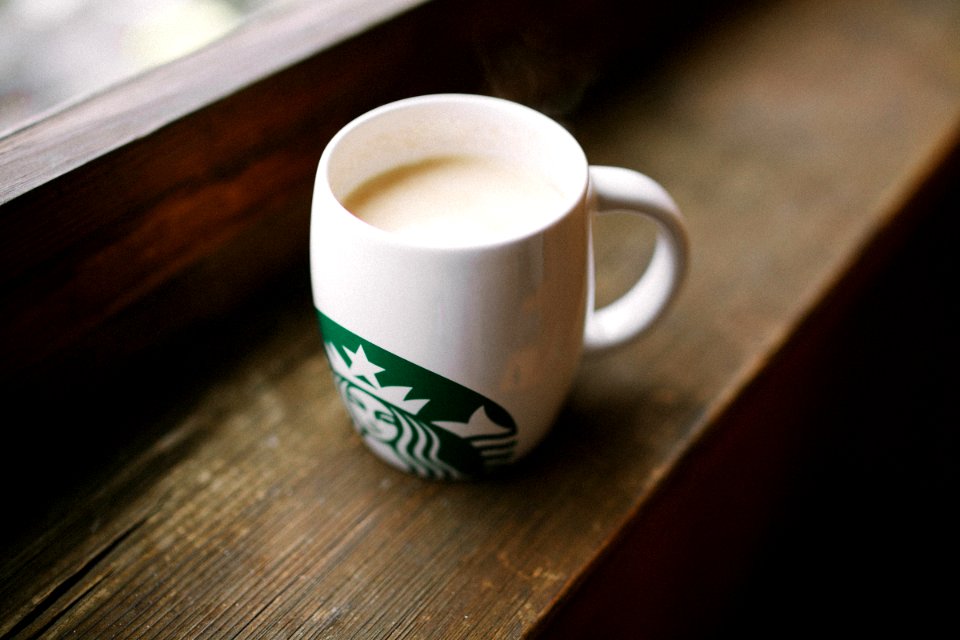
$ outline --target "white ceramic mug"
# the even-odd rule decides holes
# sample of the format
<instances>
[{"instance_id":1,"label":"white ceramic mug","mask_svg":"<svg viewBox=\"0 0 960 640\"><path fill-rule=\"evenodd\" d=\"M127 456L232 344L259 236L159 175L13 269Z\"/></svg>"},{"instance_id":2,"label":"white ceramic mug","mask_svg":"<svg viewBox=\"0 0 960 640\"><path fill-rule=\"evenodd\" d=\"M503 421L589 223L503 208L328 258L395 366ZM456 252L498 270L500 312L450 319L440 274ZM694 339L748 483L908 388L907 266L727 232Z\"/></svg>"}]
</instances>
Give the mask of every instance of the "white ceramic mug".
<instances>
[{"instance_id":1,"label":"white ceramic mug","mask_svg":"<svg viewBox=\"0 0 960 640\"><path fill-rule=\"evenodd\" d=\"M637 337L659 318L676 294L686 268L688 249L684 222L674 201L658 183L632 170L589 165L580 146L562 126L530 108L497 98L453 94L416 97L385 105L354 120L332 138L320 160L313 201L310 244L313 293L325 347L336 384L358 432L372 451L397 468L429 478L476 478L521 458L546 436L569 391L582 354L613 348ZM346 196L377 174L432 158L473 155L523 166L539 173L560 191L560 204L550 209L546 218L509 227L491 238L425 242L376 227L351 214L342 203ZM637 283L625 295L604 308L594 310L591 217L607 211L629 211L657 222L658 236L652 259Z\"/></svg>"}]
</instances>

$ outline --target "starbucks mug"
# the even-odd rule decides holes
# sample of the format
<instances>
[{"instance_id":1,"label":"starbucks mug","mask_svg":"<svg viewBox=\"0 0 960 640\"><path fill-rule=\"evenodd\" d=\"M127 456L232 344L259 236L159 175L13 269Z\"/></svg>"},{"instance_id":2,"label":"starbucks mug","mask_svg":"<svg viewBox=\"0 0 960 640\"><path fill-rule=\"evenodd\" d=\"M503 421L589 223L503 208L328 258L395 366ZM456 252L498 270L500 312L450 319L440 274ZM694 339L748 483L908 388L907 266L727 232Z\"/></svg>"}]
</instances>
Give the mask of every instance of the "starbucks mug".
<instances>
[{"instance_id":1,"label":"starbucks mug","mask_svg":"<svg viewBox=\"0 0 960 640\"><path fill-rule=\"evenodd\" d=\"M394 467L426 478L478 478L523 458L547 435L569 392L582 355L617 348L650 328L674 299L685 273L689 250L684 221L672 197L654 180L629 169L588 165L583 149L564 127L533 109L502 99L473 95L446 94L416 97L384 105L350 122L332 138L320 157L311 212L310 249L312 289L323 342L335 385L358 433L372 452ZM652 257L638 281L619 299L600 309L593 308L594 272L591 227L592 216L610 211L632 212L656 223L658 234ZM363 189L386 198L386 223L344 205ZM412 174L422 191L411 199L402 196Z\"/></svg>"}]
</instances>

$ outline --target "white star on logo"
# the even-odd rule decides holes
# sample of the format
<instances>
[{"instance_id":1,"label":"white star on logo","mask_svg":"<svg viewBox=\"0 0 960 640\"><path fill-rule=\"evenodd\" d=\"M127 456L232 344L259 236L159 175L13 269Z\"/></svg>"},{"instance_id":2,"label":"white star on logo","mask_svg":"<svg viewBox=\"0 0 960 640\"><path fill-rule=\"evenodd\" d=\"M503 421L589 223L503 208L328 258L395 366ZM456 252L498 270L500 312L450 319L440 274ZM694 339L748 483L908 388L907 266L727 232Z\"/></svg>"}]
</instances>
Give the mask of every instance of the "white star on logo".
<instances>
[{"instance_id":1,"label":"white star on logo","mask_svg":"<svg viewBox=\"0 0 960 640\"><path fill-rule=\"evenodd\" d=\"M479 406L474 412L467 423L463 423L446 421L434 421L433 424L449 431L463 438L468 438L482 436L490 437L493 436L502 436L509 433L509 429L495 423L489 419L483 406Z\"/></svg>"},{"instance_id":2,"label":"white star on logo","mask_svg":"<svg viewBox=\"0 0 960 640\"><path fill-rule=\"evenodd\" d=\"M350 355L351 361L349 370L351 375L357 378L363 377L375 388L380 388L380 384L376 378L376 374L384 371L385 369L369 361L363 349L363 345L359 345L355 353L345 348L345 351Z\"/></svg>"}]
</instances>

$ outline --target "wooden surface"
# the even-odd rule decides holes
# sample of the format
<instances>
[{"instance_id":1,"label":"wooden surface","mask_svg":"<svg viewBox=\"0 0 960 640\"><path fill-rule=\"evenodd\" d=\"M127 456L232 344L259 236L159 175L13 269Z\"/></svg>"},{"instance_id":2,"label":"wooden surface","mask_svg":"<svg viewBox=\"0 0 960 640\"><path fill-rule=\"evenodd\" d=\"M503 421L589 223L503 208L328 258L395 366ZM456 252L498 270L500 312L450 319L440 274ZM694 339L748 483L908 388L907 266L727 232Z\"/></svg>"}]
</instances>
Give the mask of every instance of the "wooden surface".
<instances>
[{"instance_id":1,"label":"wooden surface","mask_svg":"<svg viewBox=\"0 0 960 640\"><path fill-rule=\"evenodd\" d=\"M777 393L791 378L767 373L822 343L805 337L811 319L870 280L865 263L882 262L922 209L908 206L934 182L956 146L960 114L960 5L947 1L773 2L725 14L655 57L622 64L617 81L589 91L581 109L565 119L594 162L636 167L667 185L689 219L694 253L689 281L676 307L646 340L603 359L585 362L570 400L547 443L502 479L470 484L431 484L391 471L365 451L337 401L323 357L302 268L288 273L284 284L203 339L152 354L145 367L63 410L38 406L36 429L50 429L49 447L57 446L55 426L44 419L98 416L101 422L85 434L84 460L68 460L67 474L44 468L42 452L28 451L37 464L32 476L64 482L52 497L6 534L0 577L0 638L12 637L405 637L498 638L594 629L596 612L576 609L602 590L593 580L626 543L654 552L634 554L633 577L641 581L659 546L682 554L697 538L670 537L669 523L694 520L712 482L740 468L744 487L763 474L765 452L738 435L737 425L763 425L768 406L789 411L791 394ZM601 229L605 296L630 278L627 229ZM663 600L688 582L663 582ZM615 605L643 607L621 593ZM730 455L711 456L715 442Z\"/></svg>"},{"instance_id":2,"label":"wooden surface","mask_svg":"<svg viewBox=\"0 0 960 640\"><path fill-rule=\"evenodd\" d=\"M94 336L89 351L109 352L118 338L108 330L109 322L210 256L237 244L260 254L259 266L239 274L231 287L228 268L213 278L224 283L202 303L186 301L167 311L170 324L185 324L209 311L211 299L222 298L224 307L235 303L234 290L256 286L257 281L289 265L293 233L273 232L271 244L259 245L248 236L264 235L257 225L265 220L280 230L301 223L312 172L323 141L360 105L369 106L403 82L356 87L356 79L370 74L371 58L341 45L366 25L419 3L410 0L389 2L325 3L290 3L197 53L134 78L117 90L103 92L0 139L0 381L29 373L39 364ZM415 66L413 49L405 44L418 21L398 20L372 35L396 53L385 65ZM163 324L139 319L123 338L131 344L141 332L153 333ZM336 50L319 59L308 57L317 50ZM395 68L387 77L404 78Z\"/></svg>"}]
</instances>

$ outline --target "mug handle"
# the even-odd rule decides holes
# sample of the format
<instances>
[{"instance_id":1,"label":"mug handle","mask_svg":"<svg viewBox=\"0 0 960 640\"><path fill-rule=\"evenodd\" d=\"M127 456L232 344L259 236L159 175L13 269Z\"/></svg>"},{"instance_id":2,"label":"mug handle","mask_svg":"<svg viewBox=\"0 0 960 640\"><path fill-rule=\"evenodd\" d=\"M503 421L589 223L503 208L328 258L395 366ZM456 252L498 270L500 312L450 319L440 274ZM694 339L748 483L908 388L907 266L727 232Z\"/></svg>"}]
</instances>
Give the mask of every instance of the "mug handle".
<instances>
[{"instance_id":1,"label":"mug handle","mask_svg":"<svg viewBox=\"0 0 960 640\"><path fill-rule=\"evenodd\" d=\"M657 225L657 237L652 257L641 277L622 297L599 309L591 309L586 318L584 341L584 351L588 354L610 350L638 337L653 325L662 315L676 296L686 273L689 256L689 243L684 219L675 202L662 186L643 174L624 168L604 166L590 166L590 183L595 199L597 215L613 212L635 213L653 220ZM593 278L593 249L591 243L590 272Z\"/></svg>"}]
</instances>

